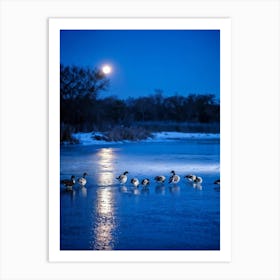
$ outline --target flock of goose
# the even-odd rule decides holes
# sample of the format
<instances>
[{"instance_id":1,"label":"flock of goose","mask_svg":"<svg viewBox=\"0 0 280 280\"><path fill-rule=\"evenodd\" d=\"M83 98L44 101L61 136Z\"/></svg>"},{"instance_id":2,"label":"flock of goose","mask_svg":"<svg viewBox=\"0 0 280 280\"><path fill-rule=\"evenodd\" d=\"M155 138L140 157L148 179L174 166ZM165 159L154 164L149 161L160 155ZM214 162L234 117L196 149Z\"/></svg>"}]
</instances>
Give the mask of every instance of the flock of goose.
<instances>
[{"instance_id":1,"label":"flock of goose","mask_svg":"<svg viewBox=\"0 0 280 280\"><path fill-rule=\"evenodd\" d=\"M170 171L171 175L169 178L168 183L171 184L175 184L179 183L180 179L181 179L179 175L176 174L174 170ZM184 176L188 181L197 184L201 184L203 180L202 179L201 177L191 174L192 175L188 175ZM120 175L116 178L119 182L121 184L125 184L129 178L127 177L128 171L125 171L124 173ZM154 179L156 182L157 183L162 184L166 181L166 177L163 175L159 175L154 178ZM140 185L140 181L138 180L139 179L135 177L131 179L131 183L134 187L138 187ZM150 183L150 179L146 178L145 178L141 181L141 185L144 187L147 187Z\"/></svg>"},{"instance_id":2,"label":"flock of goose","mask_svg":"<svg viewBox=\"0 0 280 280\"><path fill-rule=\"evenodd\" d=\"M131 184L136 188L137 188L141 185L143 188L147 188L150 184L150 179L146 178L142 179L140 183L139 178L133 177L130 181ZM70 179L65 179L61 180L61 184L65 186L67 191L72 191L74 186L76 182L75 176L73 174ZM189 174L183 177L189 182L192 183L197 186L200 186L203 181L204 180L200 177L193 174ZM168 183L176 185L181 180L180 176L176 174L174 170L170 171L171 175L169 178ZM123 185L127 182L128 178L127 174L130 172L126 171L125 171L117 177L116 178L119 182L122 186ZM77 181L81 188L84 188L87 182L86 177L88 174L85 172L82 177L78 178L78 180ZM156 183L160 184L164 184L167 178L163 175L159 175L154 178L154 179ZM220 178L213 183L220 185Z\"/></svg>"},{"instance_id":3,"label":"flock of goose","mask_svg":"<svg viewBox=\"0 0 280 280\"><path fill-rule=\"evenodd\" d=\"M67 191L72 191L73 189L74 184L75 186L76 180L74 175L72 175L70 179L65 179L61 180L61 184L63 184L66 188ZM86 177L88 174L85 172L82 177L78 178L78 180L77 181L81 188L84 188L87 182Z\"/></svg>"}]
</instances>

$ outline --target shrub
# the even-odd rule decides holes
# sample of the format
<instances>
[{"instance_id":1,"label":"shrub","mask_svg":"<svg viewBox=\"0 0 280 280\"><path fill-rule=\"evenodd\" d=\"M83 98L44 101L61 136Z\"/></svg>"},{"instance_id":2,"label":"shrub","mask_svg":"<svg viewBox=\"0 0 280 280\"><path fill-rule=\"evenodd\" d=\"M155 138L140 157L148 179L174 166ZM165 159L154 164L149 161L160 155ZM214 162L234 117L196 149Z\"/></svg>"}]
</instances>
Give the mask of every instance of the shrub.
<instances>
[{"instance_id":1,"label":"shrub","mask_svg":"<svg viewBox=\"0 0 280 280\"><path fill-rule=\"evenodd\" d=\"M122 140L137 141L147 139L147 138L152 137L151 133L146 129L142 127L131 127L115 126L115 127L105 133L104 134L108 142L109 141L124 141Z\"/></svg>"}]
</instances>

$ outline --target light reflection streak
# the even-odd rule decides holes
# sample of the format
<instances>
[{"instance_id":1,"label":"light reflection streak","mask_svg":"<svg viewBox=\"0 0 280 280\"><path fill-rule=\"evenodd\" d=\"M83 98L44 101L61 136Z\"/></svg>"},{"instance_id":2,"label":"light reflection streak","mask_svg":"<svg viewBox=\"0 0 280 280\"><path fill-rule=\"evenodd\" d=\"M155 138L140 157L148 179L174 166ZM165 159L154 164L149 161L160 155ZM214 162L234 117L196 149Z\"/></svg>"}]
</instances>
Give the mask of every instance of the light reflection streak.
<instances>
[{"instance_id":1,"label":"light reflection streak","mask_svg":"<svg viewBox=\"0 0 280 280\"><path fill-rule=\"evenodd\" d=\"M114 169L113 162L114 158L113 149L111 148L102 148L98 153L99 160L98 162L99 172L98 181L98 185L102 186L106 186L111 185L114 183L114 177L113 173Z\"/></svg>"},{"instance_id":2,"label":"light reflection streak","mask_svg":"<svg viewBox=\"0 0 280 280\"><path fill-rule=\"evenodd\" d=\"M95 206L94 212L96 213L96 221L94 227L94 231L93 250L112 250L114 246L114 232L116 228L114 203L115 205L113 190L111 186L114 182L114 168L113 161L115 156L112 148L101 148L97 155L98 157L98 181L97 200Z\"/></svg>"}]
</instances>

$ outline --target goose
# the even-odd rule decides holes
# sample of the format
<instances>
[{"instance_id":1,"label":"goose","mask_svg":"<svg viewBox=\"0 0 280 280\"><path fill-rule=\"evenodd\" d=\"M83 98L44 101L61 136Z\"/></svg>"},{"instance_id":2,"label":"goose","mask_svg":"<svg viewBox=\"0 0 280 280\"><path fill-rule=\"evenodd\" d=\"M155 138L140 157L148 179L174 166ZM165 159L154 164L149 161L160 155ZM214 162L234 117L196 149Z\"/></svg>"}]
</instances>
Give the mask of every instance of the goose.
<instances>
[{"instance_id":1,"label":"goose","mask_svg":"<svg viewBox=\"0 0 280 280\"><path fill-rule=\"evenodd\" d=\"M71 179L65 179L61 180L61 184L62 184L67 188L65 189L71 191L73 190L73 186L75 183L75 176L73 175L72 174Z\"/></svg>"},{"instance_id":2,"label":"goose","mask_svg":"<svg viewBox=\"0 0 280 280\"><path fill-rule=\"evenodd\" d=\"M137 178L133 178L132 177L131 182L133 185L133 186L137 188L139 185L139 180Z\"/></svg>"},{"instance_id":3,"label":"goose","mask_svg":"<svg viewBox=\"0 0 280 280\"><path fill-rule=\"evenodd\" d=\"M171 172L172 176L169 178L169 183L171 183L175 184L179 182L180 180L180 176L175 174L175 171L172 170Z\"/></svg>"},{"instance_id":4,"label":"goose","mask_svg":"<svg viewBox=\"0 0 280 280\"><path fill-rule=\"evenodd\" d=\"M150 180L146 178L141 181L141 185L145 188L150 184Z\"/></svg>"},{"instance_id":5,"label":"goose","mask_svg":"<svg viewBox=\"0 0 280 280\"><path fill-rule=\"evenodd\" d=\"M157 176L153 179L158 183L164 183L166 179L166 177L162 175L158 176Z\"/></svg>"},{"instance_id":6,"label":"goose","mask_svg":"<svg viewBox=\"0 0 280 280\"><path fill-rule=\"evenodd\" d=\"M203 181L203 179L201 177L197 176L196 177L193 182L197 184L201 184Z\"/></svg>"},{"instance_id":7,"label":"goose","mask_svg":"<svg viewBox=\"0 0 280 280\"><path fill-rule=\"evenodd\" d=\"M195 178L196 180L196 175L190 174L183 177L185 178L190 182L194 182Z\"/></svg>"},{"instance_id":8,"label":"goose","mask_svg":"<svg viewBox=\"0 0 280 280\"><path fill-rule=\"evenodd\" d=\"M118 181L122 184L125 184L127 182L127 178L126 174L128 174L128 171L126 171L122 174L120 175L115 179L120 180Z\"/></svg>"},{"instance_id":9,"label":"goose","mask_svg":"<svg viewBox=\"0 0 280 280\"><path fill-rule=\"evenodd\" d=\"M220 185L220 179L218 179L214 181L214 184L216 184Z\"/></svg>"},{"instance_id":10,"label":"goose","mask_svg":"<svg viewBox=\"0 0 280 280\"><path fill-rule=\"evenodd\" d=\"M80 187L84 187L85 186L87 182L86 178L84 178L88 175L86 172L82 174L84 175L78 179L78 184L79 182Z\"/></svg>"}]
</instances>

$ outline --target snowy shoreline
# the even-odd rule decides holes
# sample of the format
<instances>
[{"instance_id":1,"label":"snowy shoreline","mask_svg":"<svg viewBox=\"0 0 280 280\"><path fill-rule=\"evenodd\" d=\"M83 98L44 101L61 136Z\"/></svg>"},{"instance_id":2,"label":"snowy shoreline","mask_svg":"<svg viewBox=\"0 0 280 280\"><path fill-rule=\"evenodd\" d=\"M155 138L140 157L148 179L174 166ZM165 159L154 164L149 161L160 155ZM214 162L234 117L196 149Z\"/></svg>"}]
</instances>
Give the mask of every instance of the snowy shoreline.
<instances>
[{"instance_id":1,"label":"snowy shoreline","mask_svg":"<svg viewBox=\"0 0 280 280\"><path fill-rule=\"evenodd\" d=\"M152 137L150 137L147 139L138 141L137 142L168 142L193 139L218 139L220 138L220 134L208 133L194 133L172 132L154 132L156 133L152 133ZM113 142L102 140L98 140L94 139L94 136L98 136L102 138L103 134L99 132L92 132L86 133L80 132L78 133L74 133L72 136L79 141L79 145L108 145L125 143L136 142L137 141L133 141L128 141L128 140Z\"/></svg>"}]
</instances>

